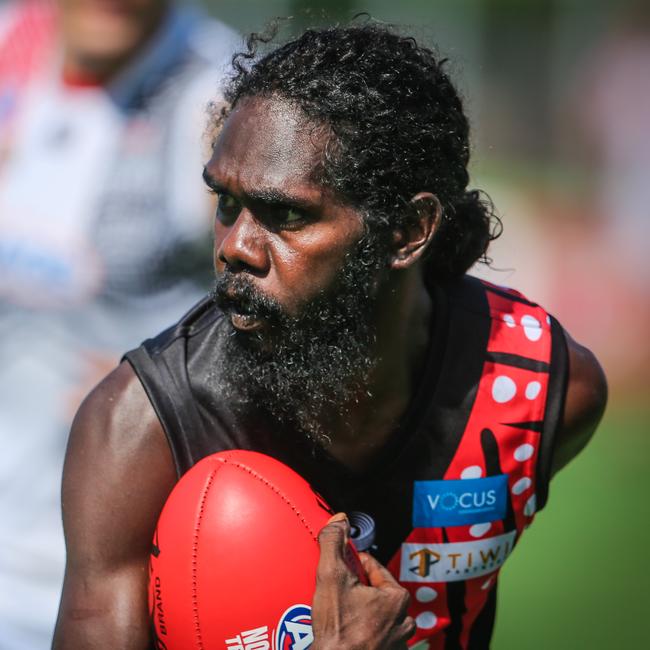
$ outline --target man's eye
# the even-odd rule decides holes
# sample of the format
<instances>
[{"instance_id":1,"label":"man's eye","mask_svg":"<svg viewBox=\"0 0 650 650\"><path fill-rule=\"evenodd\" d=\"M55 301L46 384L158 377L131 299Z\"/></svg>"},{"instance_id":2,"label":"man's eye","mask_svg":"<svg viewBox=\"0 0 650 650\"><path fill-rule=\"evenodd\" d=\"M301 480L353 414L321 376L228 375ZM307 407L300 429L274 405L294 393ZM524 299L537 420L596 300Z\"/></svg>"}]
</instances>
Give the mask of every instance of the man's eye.
<instances>
[{"instance_id":1,"label":"man's eye","mask_svg":"<svg viewBox=\"0 0 650 650\"><path fill-rule=\"evenodd\" d=\"M221 195L219 201L219 205L221 209L226 210L232 210L237 209L239 205L237 200L233 197L228 195Z\"/></svg>"},{"instance_id":2,"label":"man's eye","mask_svg":"<svg viewBox=\"0 0 650 650\"><path fill-rule=\"evenodd\" d=\"M239 202L233 197L225 194L219 196L217 207L217 218L226 225L231 225L236 219L241 209Z\"/></svg>"},{"instance_id":3,"label":"man's eye","mask_svg":"<svg viewBox=\"0 0 650 650\"><path fill-rule=\"evenodd\" d=\"M266 211L260 211L258 214L260 219L272 230L279 230L300 227L307 219L305 213L299 209L283 206L275 206Z\"/></svg>"},{"instance_id":4,"label":"man's eye","mask_svg":"<svg viewBox=\"0 0 650 650\"><path fill-rule=\"evenodd\" d=\"M283 220L286 223L293 223L302 220L305 216L297 210L289 208L284 211Z\"/></svg>"}]
</instances>

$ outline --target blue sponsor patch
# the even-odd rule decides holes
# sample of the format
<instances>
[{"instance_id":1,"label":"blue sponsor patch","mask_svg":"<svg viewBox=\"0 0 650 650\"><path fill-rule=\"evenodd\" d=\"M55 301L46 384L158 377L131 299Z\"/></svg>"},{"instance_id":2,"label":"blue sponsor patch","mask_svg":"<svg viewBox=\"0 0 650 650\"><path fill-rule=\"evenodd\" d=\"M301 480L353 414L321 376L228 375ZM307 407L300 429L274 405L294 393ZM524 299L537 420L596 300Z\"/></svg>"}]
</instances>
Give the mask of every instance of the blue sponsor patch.
<instances>
[{"instance_id":1,"label":"blue sponsor patch","mask_svg":"<svg viewBox=\"0 0 650 650\"><path fill-rule=\"evenodd\" d=\"M413 516L413 527L459 526L498 520L505 518L507 503L507 474L483 478L454 480L414 481Z\"/></svg>"}]
</instances>

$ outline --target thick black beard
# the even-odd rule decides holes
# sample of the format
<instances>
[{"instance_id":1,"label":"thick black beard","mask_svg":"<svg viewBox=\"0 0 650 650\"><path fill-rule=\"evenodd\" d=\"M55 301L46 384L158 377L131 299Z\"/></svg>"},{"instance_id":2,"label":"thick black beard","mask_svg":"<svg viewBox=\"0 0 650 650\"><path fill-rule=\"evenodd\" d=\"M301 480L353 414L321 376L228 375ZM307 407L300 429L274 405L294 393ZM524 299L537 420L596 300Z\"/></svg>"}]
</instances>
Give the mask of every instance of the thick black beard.
<instances>
[{"instance_id":1,"label":"thick black beard","mask_svg":"<svg viewBox=\"0 0 650 650\"><path fill-rule=\"evenodd\" d=\"M385 256L376 242L364 237L346 257L339 274L329 287L300 308L299 315L291 316L275 301L257 290L245 272L236 273L227 270L217 278L213 294L214 301L226 312L234 311L265 319L267 326L260 332L247 333L236 330L226 318L220 341L220 365L211 378L212 388L239 414L266 413L281 427L301 432L324 447L331 442L327 427L322 424L329 414L343 415L367 388L369 374L379 360L373 356L373 345L376 339L374 321L377 288L383 279L381 270L385 265Z\"/></svg>"}]
</instances>

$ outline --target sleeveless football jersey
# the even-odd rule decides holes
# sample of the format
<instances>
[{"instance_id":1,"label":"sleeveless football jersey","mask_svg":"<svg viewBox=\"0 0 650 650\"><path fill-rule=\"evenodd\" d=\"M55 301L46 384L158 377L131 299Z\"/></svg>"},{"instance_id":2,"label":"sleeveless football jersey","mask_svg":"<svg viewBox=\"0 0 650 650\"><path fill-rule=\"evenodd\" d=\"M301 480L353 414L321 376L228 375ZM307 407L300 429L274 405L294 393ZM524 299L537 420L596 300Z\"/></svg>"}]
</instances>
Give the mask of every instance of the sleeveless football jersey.
<instances>
[{"instance_id":1,"label":"sleeveless football jersey","mask_svg":"<svg viewBox=\"0 0 650 650\"><path fill-rule=\"evenodd\" d=\"M547 498L554 438L562 410L567 378L567 351L562 328L545 311L516 292L467 277L431 290L435 314L424 373L405 415L378 458L363 472L351 471L304 437L290 431L273 430L263 416L246 415L245 421L210 389L210 374L219 361L214 343L226 319L208 298L201 302L173 327L126 355L145 389L167 435L179 476L204 456L227 449L250 449L274 456L304 476L336 510L367 513L375 522L373 553L412 594L410 613L418 624L412 647L437 649L489 647L494 619L498 571Z\"/></svg>"}]
</instances>

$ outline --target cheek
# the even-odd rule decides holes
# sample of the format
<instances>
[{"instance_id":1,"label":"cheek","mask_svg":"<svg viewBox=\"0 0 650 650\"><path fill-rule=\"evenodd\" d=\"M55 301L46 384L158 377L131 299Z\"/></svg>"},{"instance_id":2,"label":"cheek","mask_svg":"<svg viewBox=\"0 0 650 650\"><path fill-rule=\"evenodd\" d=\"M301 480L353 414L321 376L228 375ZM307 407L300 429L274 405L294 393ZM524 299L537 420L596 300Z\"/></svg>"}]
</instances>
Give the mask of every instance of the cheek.
<instances>
[{"instance_id":1,"label":"cheek","mask_svg":"<svg viewBox=\"0 0 650 650\"><path fill-rule=\"evenodd\" d=\"M327 289L338 275L344 262L346 254L355 246L362 233L354 231L343 233L329 229L325 232L301 234L299 245L295 240L291 242L284 241L273 247L274 253L274 269L283 294L285 305L290 306L311 299L321 291Z\"/></svg>"}]
</instances>

